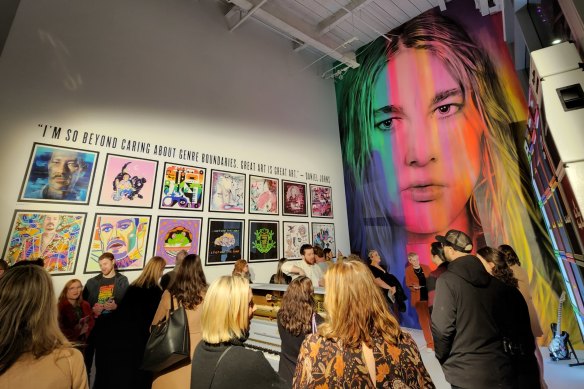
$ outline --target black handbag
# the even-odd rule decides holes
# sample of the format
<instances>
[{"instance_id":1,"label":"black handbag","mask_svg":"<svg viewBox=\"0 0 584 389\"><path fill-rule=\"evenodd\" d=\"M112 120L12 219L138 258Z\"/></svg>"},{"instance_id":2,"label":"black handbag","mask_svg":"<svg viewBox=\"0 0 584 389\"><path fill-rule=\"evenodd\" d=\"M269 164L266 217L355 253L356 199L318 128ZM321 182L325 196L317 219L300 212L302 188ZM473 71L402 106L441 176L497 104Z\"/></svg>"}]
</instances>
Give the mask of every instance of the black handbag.
<instances>
[{"instance_id":1,"label":"black handbag","mask_svg":"<svg viewBox=\"0 0 584 389\"><path fill-rule=\"evenodd\" d=\"M171 308L168 317L161 320L158 324L151 326L151 333L145 348L141 369L154 372L160 372L181 362L190 361L190 338L186 311L184 307L180 305L175 311L174 306L174 300L171 294Z\"/></svg>"}]
</instances>

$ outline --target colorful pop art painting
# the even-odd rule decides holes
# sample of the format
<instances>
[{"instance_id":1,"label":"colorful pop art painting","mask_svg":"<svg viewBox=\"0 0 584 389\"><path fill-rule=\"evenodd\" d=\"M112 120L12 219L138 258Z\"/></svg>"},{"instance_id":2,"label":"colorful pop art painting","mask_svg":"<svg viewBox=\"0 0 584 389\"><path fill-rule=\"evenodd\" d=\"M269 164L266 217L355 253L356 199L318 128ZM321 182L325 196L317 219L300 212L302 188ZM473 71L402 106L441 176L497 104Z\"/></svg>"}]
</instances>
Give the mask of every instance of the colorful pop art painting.
<instances>
[{"instance_id":1,"label":"colorful pop art painting","mask_svg":"<svg viewBox=\"0 0 584 389\"><path fill-rule=\"evenodd\" d=\"M332 188L328 186L310 185L311 201L311 216L314 217L333 218Z\"/></svg>"},{"instance_id":2,"label":"colorful pop art painting","mask_svg":"<svg viewBox=\"0 0 584 389\"><path fill-rule=\"evenodd\" d=\"M105 252L112 252L118 270L139 270L143 268L145 259L149 231L151 220L151 216L135 215L105 214L98 213L95 217L94 225L92 231L87 261L85 267L85 273L95 273L100 271L98 260L99 256Z\"/></svg>"},{"instance_id":3,"label":"colorful pop art painting","mask_svg":"<svg viewBox=\"0 0 584 389\"><path fill-rule=\"evenodd\" d=\"M248 258L249 262L255 262L274 261L279 259L279 247L278 222L272 221L257 221L249 220L249 253Z\"/></svg>"},{"instance_id":4,"label":"colorful pop art painting","mask_svg":"<svg viewBox=\"0 0 584 389\"><path fill-rule=\"evenodd\" d=\"M154 160L149 160L111 154L107 154L105 169L101 185L98 205L143 208L152 208L157 168L159 163Z\"/></svg>"},{"instance_id":5,"label":"colorful pop art painting","mask_svg":"<svg viewBox=\"0 0 584 389\"><path fill-rule=\"evenodd\" d=\"M275 215L279 214L278 194L279 180L277 179L250 175L249 192L249 213Z\"/></svg>"},{"instance_id":6,"label":"colorful pop art painting","mask_svg":"<svg viewBox=\"0 0 584 389\"><path fill-rule=\"evenodd\" d=\"M209 210L219 212L244 213L245 209L245 174L215 170L211 170L211 176L210 193Z\"/></svg>"},{"instance_id":7,"label":"colorful pop art painting","mask_svg":"<svg viewBox=\"0 0 584 389\"><path fill-rule=\"evenodd\" d=\"M311 244L311 237L309 231L309 222L295 222L283 221L283 240L284 252L283 256L288 259L296 259L301 258L300 249L303 244Z\"/></svg>"},{"instance_id":8,"label":"colorful pop art painting","mask_svg":"<svg viewBox=\"0 0 584 389\"><path fill-rule=\"evenodd\" d=\"M206 265L215 265L232 264L237 260L242 258L243 254L243 242L244 220L214 219L208 219L208 235L207 246Z\"/></svg>"},{"instance_id":9,"label":"colorful pop art painting","mask_svg":"<svg viewBox=\"0 0 584 389\"><path fill-rule=\"evenodd\" d=\"M167 263L167 267L174 267L176 263L176 256L180 251L184 250L189 254L199 254L200 237L202 220L201 218L171 217L165 217L159 216L156 240L155 255L163 257Z\"/></svg>"},{"instance_id":10,"label":"colorful pop art painting","mask_svg":"<svg viewBox=\"0 0 584 389\"><path fill-rule=\"evenodd\" d=\"M307 183L302 183L282 180L283 213L284 216L308 216L307 209Z\"/></svg>"},{"instance_id":11,"label":"colorful pop art painting","mask_svg":"<svg viewBox=\"0 0 584 389\"><path fill-rule=\"evenodd\" d=\"M198 211L203 211L203 206L204 193L206 174L206 169L197 167L188 166L166 163L165 165L162 186L160 205L161 209L191 210Z\"/></svg>"},{"instance_id":12,"label":"colorful pop art painting","mask_svg":"<svg viewBox=\"0 0 584 389\"><path fill-rule=\"evenodd\" d=\"M28 167L21 190L19 201L65 203L88 204L99 153L95 152L45 144L34 143L29 160Z\"/></svg>"},{"instance_id":13,"label":"colorful pop art painting","mask_svg":"<svg viewBox=\"0 0 584 389\"><path fill-rule=\"evenodd\" d=\"M381 37L356 52L361 67L347 70L342 80L335 84L345 180L345 189L352 251L366 253L372 249L379 251L384 266L400 280L404 279L408 252L417 252L422 263L434 268L427 245L452 228L465 231L473 241L474 250L486 245L496 247L506 243L515 249L533 287L541 322L554 322L555 316L550 307L556 305L562 278L553 261L553 253L548 252L541 233L545 228L525 184L530 182L530 173L521 167L523 144L518 144L516 134L524 134L528 110L503 34L504 21L500 11L483 17L472 1L452 0L444 13L435 8L419 15L390 31L392 42ZM416 327L420 325L413 309L402 315L402 325Z\"/></svg>"},{"instance_id":14,"label":"colorful pop art painting","mask_svg":"<svg viewBox=\"0 0 584 389\"><path fill-rule=\"evenodd\" d=\"M86 219L86 213L32 211L16 210L14 216L4 252L4 257L10 266L20 261L40 258L44 260L44 267L53 275L66 275L75 273L81 239Z\"/></svg>"},{"instance_id":15,"label":"colorful pop art painting","mask_svg":"<svg viewBox=\"0 0 584 389\"><path fill-rule=\"evenodd\" d=\"M324 249L330 249L335 255L336 251L335 229L333 223L318 223L312 222L312 237L313 245L317 245Z\"/></svg>"}]
</instances>

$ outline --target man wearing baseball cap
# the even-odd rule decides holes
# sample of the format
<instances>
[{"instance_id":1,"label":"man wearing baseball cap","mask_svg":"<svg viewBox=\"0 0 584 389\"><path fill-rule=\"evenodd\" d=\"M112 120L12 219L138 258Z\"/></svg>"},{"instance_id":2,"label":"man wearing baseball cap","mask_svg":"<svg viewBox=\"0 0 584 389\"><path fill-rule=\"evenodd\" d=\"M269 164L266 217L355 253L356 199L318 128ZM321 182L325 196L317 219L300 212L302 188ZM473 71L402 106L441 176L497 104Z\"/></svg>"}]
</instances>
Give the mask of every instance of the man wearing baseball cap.
<instances>
[{"instance_id":1,"label":"man wearing baseball cap","mask_svg":"<svg viewBox=\"0 0 584 389\"><path fill-rule=\"evenodd\" d=\"M490 388L514 388L514 373L509 356L504 351L498 322L500 318L498 304L505 304L499 299L504 296L500 281L489 275L478 258L470 254L473 248L472 241L466 233L456 230L450 230L443 236L436 236L436 240L443 245L445 257L449 261L448 270L438 278L432 315L432 331L436 356L442 366L447 381L455 388L485 389Z\"/></svg>"}]
</instances>

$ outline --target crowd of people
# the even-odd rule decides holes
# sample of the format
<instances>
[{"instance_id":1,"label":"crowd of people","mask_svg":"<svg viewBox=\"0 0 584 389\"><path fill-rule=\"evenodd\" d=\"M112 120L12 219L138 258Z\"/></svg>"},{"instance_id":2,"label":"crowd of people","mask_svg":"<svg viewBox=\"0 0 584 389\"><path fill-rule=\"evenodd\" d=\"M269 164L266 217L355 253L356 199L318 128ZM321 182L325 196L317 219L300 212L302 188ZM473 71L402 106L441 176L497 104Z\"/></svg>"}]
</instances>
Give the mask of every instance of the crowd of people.
<instances>
[{"instance_id":1,"label":"crowd of people","mask_svg":"<svg viewBox=\"0 0 584 389\"><path fill-rule=\"evenodd\" d=\"M541 329L517 255L510 246L481 247L474 256L471 238L461 231L451 230L429 246L435 269L420 263L417 253L409 253L405 279L409 297L398 279L383 264L378 252L372 249L364 261L357 252L345 257L340 251L334 263L320 247L302 246L300 260L280 260L270 283L288 284L277 313L277 328L282 342L278 371L273 369L262 353L245 347L255 309L250 286L252 273L245 259L236 261L232 275L221 277L208 285L199 255L178 252L175 268L163 276L166 260L156 256L150 259L140 275L130 284L125 276L116 271L114 256L106 252L99 258L100 274L88 280L85 286L77 279L68 280L56 299L51 278L40 260L19 262L10 268L3 266L0 282L0 385L4 388L86 388L93 381L93 388L233 388L362 388L385 387L431 388L435 387L410 334L399 326L399 314L406 309L406 299L418 315L428 351L434 352L452 388L546 388L535 336L541 336ZM187 316L191 358L155 373L141 369L142 359L152 326L165 320L174 306L184 308ZM314 298L314 286L325 286L325 312L318 312ZM34 377L26 373L34 368Z\"/></svg>"}]
</instances>

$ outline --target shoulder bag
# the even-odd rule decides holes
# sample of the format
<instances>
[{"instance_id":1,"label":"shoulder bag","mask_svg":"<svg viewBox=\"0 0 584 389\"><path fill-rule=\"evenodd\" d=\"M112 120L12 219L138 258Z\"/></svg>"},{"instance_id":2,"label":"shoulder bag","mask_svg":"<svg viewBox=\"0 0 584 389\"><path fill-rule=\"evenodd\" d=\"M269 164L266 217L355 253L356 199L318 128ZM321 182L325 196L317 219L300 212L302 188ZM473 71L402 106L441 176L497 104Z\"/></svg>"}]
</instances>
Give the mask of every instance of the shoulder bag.
<instances>
[{"instance_id":1,"label":"shoulder bag","mask_svg":"<svg viewBox=\"0 0 584 389\"><path fill-rule=\"evenodd\" d=\"M162 319L158 324L151 326L151 333L145 348L141 369L154 372L159 372L175 365L176 364L190 360L190 339L187 316L185 308L181 304L175 311L174 306L174 297L170 295L171 307L168 317Z\"/></svg>"}]
</instances>

